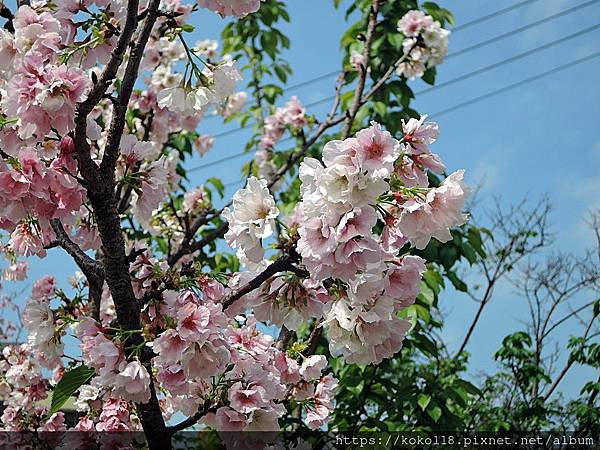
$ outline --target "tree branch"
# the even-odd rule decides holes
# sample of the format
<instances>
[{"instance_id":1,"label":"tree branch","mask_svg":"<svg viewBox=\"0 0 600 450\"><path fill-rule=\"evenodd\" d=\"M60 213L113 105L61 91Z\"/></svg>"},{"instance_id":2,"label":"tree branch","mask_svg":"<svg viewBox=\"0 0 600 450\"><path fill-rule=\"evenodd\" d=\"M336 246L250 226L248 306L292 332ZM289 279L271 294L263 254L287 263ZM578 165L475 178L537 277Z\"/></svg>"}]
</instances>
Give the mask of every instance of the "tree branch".
<instances>
[{"instance_id":1,"label":"tree branch","mask_svg":"<svg viewBox=\"0 0 600 450\"><path fill-rule=\"evenodd\" d=\"M116 76L134 32L137 28L139 0L128 0L126 18L116 45L109 60L99 78L87 96L86 100L76 105L75 118L75 129L74 142L76 150L76 156L79 168L86 182L85 187L90 190L100 191L107 186L100 178L97 165L91 158L90 147L87 141L87 118L90 113L103 97Z\"/></svg>"},{"instance_id":2,"label":"tree branch","mask_svg":"<svg viewBox=\"0 0 600 450\"><path fill-rule=\"evenodd\" d=\"M89 256L74 242L70 238L59 219L51 219L50 224L56 236L56 244L61 247L71 255L84 274L92 274L103 279L104 274L104 270L101 263L95 260Z\"/></svg>"},{"instance_id":3,"label":"tree branch","mask_svg":"<svg viewBox=\"0 0 600 450\"><path fill-rule=\"evenodd\" d=\"M293 263L296 259L289 255L284 255L269 265L266 269L245 285L228 296L223 303L223 310L225 310L241 297L253 291L261 286L266 281L276 273L289 270Z\"/></svg>"},{"instance_id":4,"label":"tree branch","mask_svg":"<svg viewBox=\"0 0 600 450\"><path fill-rule=\"evenodd\" d=\"M108 88L112 83L116 76L132 37L138 25L138 16L139 0L129 0L128 2L125 23L122 28L119 38L109 60L100 76L84 102L78 104L77 113L86 117L104 96Z\"/></svg>"},{"instance_id":5,"label":"tree branch","mask_svg":"<svg viewBox=\"0 0 600 450\"><path fill-rule=\"evenodd\" d=\"M343 139L348 138L351 132L354 121L358 111L361 105L363 92L365 87L367 75L369 71L371 56L371 45L374 37L375 29L377 25L377 18L379 10L379 0L372 0L368 21L366 36L364 44L363 57L364 63L362 64L354 97L353 103L349 110L343 134Z\"/></svg>"},{"instance_id":6,"label":"tree branch","mask_svg":"<svg viewBox=\"0 0 600 450\"><path fill-rule=\"evenodd\" d=\"M322 321L317 321L308 339L308 344L306 348L303 353L306 356L314 354L319 341L321 339L323 332Z\"/></svg>"},{"instance_id":7,"label":"tree branch","mask_svg":"<svg viewBox=\"0 0 600 450\"><path fill-rule=\"evenodd\" d=\"M125 118L127 109L139 71L139 67L144 54L145 49L158 15L158 9L160 4L160 0L151 0L147 10L147 14L144 20L144 24L137 42L131 51L130 57L126 67L119 93L113 109L113 115L109 131L103 159L100 166L100 171L105 175L110 175L114 176L114 170L119 153L121 139L125 123Z\"/></svg>"},{"instance_id":8,"label":"tree branch","mask_svg":"<svg viewBox=\"0 0 600 450\"><path fill-rule=\"evenodd\" d=\"M455 356L455 357L464 351L478 323L482 313L485 307L491 298L496 280L492 280L494 281L489 281L486 290L482 299L479 307L473 320L470 325L461 345Z\"/></svg>"},{"instance_id":9,"label":"tree branch","mask_svg":"<svg viewBox=\"0 0 600 450\"><path fill-rule=\"evenodd\" d=\"M118 155L120 141L125 124L124 118L132 91L138 74L140 61L156 20L159 0L151 0L144 24L137 42L133 47L114 110L104 157L101 166L101 171L91 158L90 147L87 141L87 116L102 98L115 77L138 24L138 0L129 0L127 7L127 16L118 41L110 60L85 101L76 106L75 148L79 169L85 181L85 186L95 215L102 244L102 253L106 280L114 301L118 324L125 330L136 330L141 328L140 306L134 294L118 210L118 199L115 192L115 176L114 169ZM170 437L166 432L166 427L157 398L150 361L152 356L146 352L142 352L140 359L150 376L150 400L146 403L135 403L150 449L171 449ZM128 340L129 349L143 344L143 336L134 333ZM132 355L127 351L128 358Z\"/></svg>"},{"instance_id":10,"label":"tree branch","mask_svg":"<svg viewBox=\"0 0 600 450\"><path fill-rule=\"evenodd\" d=\"M179 423L172 426L167 427L167 432L170 436L176 433L176 432L184 430L191 426L195 424L205 415L211 412L216 412L218 405L209 406L205 403L202 408L201 408L193 415Z\"/></svg>"},{"instance_id":11,"label":"tree branch","mask_svg":"<svg viewBox=\"0 0 600 450\"><path fill-rule=\"evenodd\" d=\"M51 219L50 224L56 236L51 246L60 246L72 257L87 279L88 287L88 302L91 317L98 321L100 316L100 305L104 281L104 269L101 263L87 255L76 243L72 241L59 219Z\"/></svg>"},{"instance_id":12,"label":"tree branch","mask_svg":"<svg viewBox=\"0 0 600 450\"><path fill-rule=\"evenodd\" d=\"M569 371L576 361L574 358L569 358L567 363L561 371L554 383L551 386L544 396L544 402L546 402L564 378L568 371ZM597 316L593 316L591 320L590 320L583 336L584 340L588 338L591 328Z\"/></svg>"},{"instance_id":13,"label":"tree branch","mask_svg":"<svg viewBox=\"0 0 600 450\"><path fill-rule=\"evenodd\" d=\"M226 222L214 230L201 240L190 243L186 242L172 255L168 259L168 264L172 267L184 256L188 254L194 253L195 251L200 250L205 246L209 244L219 238L225 235L228 229L228 223ZM222 211L222 210L217 214L218 216Z\"/></svg>"},{"instance_id":14,"label":"tree branch","mask_svg":"<svg viewBox=\"0 0 600 450\"><path fill-rule=\"evenodd\" d=\"M7 31L12 32L16 31L14 29L13 22L14 16L11 10L7 7L5 5L3 1L0 1L0 17L5 18L7 21L4 27Z\"/></svg>"}]
</instances>

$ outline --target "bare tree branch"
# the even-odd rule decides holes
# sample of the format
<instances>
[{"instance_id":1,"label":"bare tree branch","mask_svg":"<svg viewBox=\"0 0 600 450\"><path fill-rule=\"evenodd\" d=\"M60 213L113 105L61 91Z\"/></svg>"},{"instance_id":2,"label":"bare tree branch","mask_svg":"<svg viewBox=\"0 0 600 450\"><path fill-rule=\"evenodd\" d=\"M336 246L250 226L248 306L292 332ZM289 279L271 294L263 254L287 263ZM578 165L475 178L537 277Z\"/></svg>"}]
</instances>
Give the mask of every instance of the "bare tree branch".
<instances>
[{"instance_id":1,"label":"bare tree branch","mask_svg":"<svg viewBox=\"0 0 600 450\"><path fill-rule=\"evenodd\" d=\"M557 377L544 396L544 401L547 401L552 394L563 380L568 371L570 370L576 361L570 357L566 364ZM592 326L597 316L593 316L589 322L584 334L584 338L585 340L588 336Z\"/></svg>"},{"instance_id":2,"label":"bare tree branch","mask_svg":"<svg viewBox=\"0 0 600 450\"><path fill-rule=\"evenodd\" d=\"M218 405L209 405L205 403L194 415L186 419L179 423L172 426L167 427L167 431L169 435L173 435L175 433L186 429L194 425L205 415L211 412L216 412Z\"/></svg>"},{"instance_id":3,"label":"bare tree branch","mask_svg":"<svg viewBox=\"0 0 600 450\"><path fill-rule=\"evenodd\" d=\"M486 288L483 295L480 299L476 299L480 304L476 313L459 348L457 355L464 351L478 325L484 309L492 299L494 289L498 282L510 272L519 262L548 245L551 240L547 222L551 208L547 199L543 198L538 203L531 211L527 211L527 200L525 199L505 212L501 206L499 200L495 199L495 209L487 215L491 223L490 229L494 238L488 238L484 240L484 250L487 256L478 262L479 269L486 281Z\"/></svg>"}]
</instances>

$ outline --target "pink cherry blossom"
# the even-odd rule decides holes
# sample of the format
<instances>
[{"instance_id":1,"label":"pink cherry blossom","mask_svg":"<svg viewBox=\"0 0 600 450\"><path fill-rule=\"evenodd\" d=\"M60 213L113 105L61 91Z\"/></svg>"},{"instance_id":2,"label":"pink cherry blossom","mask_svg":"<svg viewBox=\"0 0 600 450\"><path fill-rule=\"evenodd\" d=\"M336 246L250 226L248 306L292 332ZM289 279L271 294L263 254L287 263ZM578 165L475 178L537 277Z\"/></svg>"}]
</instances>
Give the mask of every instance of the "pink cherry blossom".
<instances>
[{"instance_id":1,"label":"pink cherry blossom","mask_svg":"<svg viewBox=\"0 0 600 450\"><path fill-rule=\"evenodd\" d=\"M206 339L208 332L207 327L210 316L210 311L204 306L203 306L189 302L177 312L178 326L177 330L182 339L186 341L202 342Z\"/></svg>"},{"instance_id":2,"label":"pink cherry blossom","mask_svg":"<svg viewBox=\"0 0 600 450\"><path fill-rule=\"evenodd\" d=\"M85 339L82 345L83 360L88 365L95 368L99 374L107 374L115 370L118 366L119 362L123 360L124 356L121 349L115 345L113 341L107 338L102 334L97 334L96 336Z\"/></svg>"},{"instance_id":3,"label":"pink cherry blossom","mask_svg":"<svg viewBox=\"0 0 600 450\"><path fill-rule=\"evenodd\" d=\"M23 324L28 331L30 340L35 346L40 346L50 341L54 335L55 331L55 324L54 315L49 306L47 301L30 299L27 303L23 315Z\"/></svg>"},{"instance_id":4,"label":"pink cherry blossom","mask_svg":"<svg viewBox=\"0 0 600 450\"><path fill-rule=\"evenodd\" d=\"M198 154L202 157L206 155L213 147L215 142L215 137L208 135L200 135L194 142L194 147Z\"/></svg>"},{"instance_id":5,"label":"pink cherry blossom","mask_svg":"<svg viewBox=\"0 0 600 450\"><path fill-rule=\"evenodd\" d=\"M116 375L114 383L113 395L131 401L142 403L146 403L150 398L150 376L144 366L138 361L131 361Z\"/></svg>"},{"instance_id":6,"label":"pink cherry blossom","mask_svg":"<svg viewBox=\"0 0 600 450\"><path fill-rule=\"evenodd\" d=\"M42 136L50 132L52 126L61 134L66 134L74 128L74 114L75 104L83 99L90 83L84 72L79 69L65 66L44 66L41 61L33 59L23 64L24 70L13 77L9 83L9 95L2 101L6 114L19 117L23 126L27 128L28 132L37 136Z\"/></svg>"},{"instance_id":7,"label":"pink cherry blossom","mask_svg":"<svg viewBox=\"0 0 600 450\"><path fill-rule=\"evenodd\" d=\"M221 431L242 431L246 425L247 421L246 417L235 410L227 407L222 407L217 410L215 416L215 420L216 428Z\"/></svg>"},{"instance_id":8,"label":"pink cherry blossom","mask_svg":"<svg viewBox=\"0 0 600 450\"><path fill-rule=\"evenodd\" d=\"M304 380L309 381L320 378L322 370L326 367L327 363L325 356L321 355L312 355L304 360L300 368L300 374Z\"/></svg>"},{"instance_id":9,"label":"pink cherry blossom","mask_svg":"<svg viewBox=\"0 0 600 450\"><path fill-rule=\"evenodd\" d=\"M261 0L197 0L199 5L202 7L207 8L216 12L222 16L231 16L242 17L259 10Z\"/></svg>"},{"instance_id":10,"label":"pink cherry blossom","mask_svg":"<svg viewBox=\"0 0 600 450\"><path fill-rule=\"evenodd\" d=\"M242 382L238 382L233 384L229 390L229 401L232 408L241 413L249 413L258 409L266 405L266 393L262 387L258 386L244 388Z\"/></svg>"},{"instance_id":11,"label":"pink cherry blossom","mask_svg":"<svg viewBox=\"0 0 600 450\"><path fill-rule=\"evenodd\" d=\"M57 412L52 415L42 426L37 429L38 432L52 432L63 431L66 429L65 424L64 412Z\"/></svg>"},{"instance_id":12,"label":"pink cherry blossom","mask_svg":"<svg viewBox=\"0 0 600 450\"><path fill-rule=\"evenodd\" d=\"M429 190L424 201L418 198L408 200L402 204L402 211L398 225L400 230L417 249L424 249L432 236L441 242L446 242L452 239L450 232L450 227L464 224L468 217L461 212L470 190L463 181L464 171L460 170L448 176L439 187Z\"/></svg>"},{"instance_id":13,"label":"pink cherry blossom","mask_svg":"<svg viewBox=\"0 0 600 450\"><path fill-rule=\"evenodd\" d=\"M26 279L28 270L28 265L27 261L19 261L11 265L4 270L4 276L3 274L5 280L16 281L21 281Z\"/></svg>"},{"instance_id":14,"label":"pink cherry blossom","mask_svg":"<svg viewBox=\"0 0 600 450\"><path fill-rule=\"evenodd\" d=\"M45 275L35 282L32 289L32 297L36 300L49 300L54 296L56 284L56 280L54 276Z\"/></svg>"},{"instance_id":15,"label":"pink cherry blossom","mask_svg":"<svg viewBox=\"0 0 600 450\"><path fill-rule=\"evenodd\" d=\"M354 50L351 54L349 62L350 64L355 70L360 71L364 69L365 64L366 60L363 53L358 52Z\"/></svg>"},{"instance_id":16,"label":"pink cherry blossom","mask_svg":"<svg viewBox=\"0 0 600 450\"><path fill-rule=\"evenodd\" d=\"M377 219L376 213L374 209L370 207L363 207L354 209L345 214L341 219L338 225L336 235L338 242L347 242L352 239L359 236L361 237L370 235L374 226L375 226Z\"/></svg>"},{"instance_id":17,"label":"pink cherry blossom","mask_svg":"<svg viewBox=\"0 0 600 450\"><path fill-rule=\"evenodd\" d=\"M393 138L389 132L383 130L379 124L372 122L369 128L359 131L356 136L357 144L357 154L358 160L362 168L371 171L375 177L384 177L389 176L393 170L393 164L400 154L400 151L397 140Z\"/></svg>"},{"instance_id":18,"label":"pink cherry blossom","mask_svg":"<svg viewBox=\"0 0 600 450\"><path fill-rule=\"evenodd\" d=\"M385 294L393 298L397 301L399 307L406 307L413 303L419 292L418 284L421 279L422 274L426 271L425 262L423 259L417 256L407 255L402 258L397 267L388 271L385 281Z\"/></svg>"},{"instance_id":19,"label":"pink cherry blossom","mask_svg":"<svg viewBox=\"0 0 600 450\"><path fill-rule=\"evenodd\" d=\"M422 29L433 25L433 19L429 16L418 10L411 10L402 17L398 24L398 28L408 37L412 37L418 35Z\"/></svg>"},{"instance_id":20,"label":"pink cherry blossom","mask_svg":"<svg viewBox=\"0 0 600 450\"><path fill-rule=\"evenodd\" d=\"M163 387L167 389L173 394L185 394L187 391L187 379L182 367L178 364L174 364L169 366L159 368L157 375L157 379Z\"/></svg>"},{"instance_id":21,"label":"pink cherry blossom","mask_svg":"<svg viewBox=\"0 0 600 450\"><path fill-rule=\"evenodd\" d=\"M16 227L11 236L10 246L17 255L22 256L28 256L32 255L45 256L46 252L43 246L43 242L37 230L32 228L29 224L23 223Z\"/></svg>"},{"instance_id":22,"label":"pink cherry blossom","mask_svg":"<svg viewBox=\"0 0 600 450\"><path fill-rule=\"evenodd\" d=\"M161 334L154 342L153 345L154 351L160 355L162 361L169 363L175 362L180 359L183 352L187 345L184 339L178 334L176 330L170 329Z\"/></svg>"}]
</instances>

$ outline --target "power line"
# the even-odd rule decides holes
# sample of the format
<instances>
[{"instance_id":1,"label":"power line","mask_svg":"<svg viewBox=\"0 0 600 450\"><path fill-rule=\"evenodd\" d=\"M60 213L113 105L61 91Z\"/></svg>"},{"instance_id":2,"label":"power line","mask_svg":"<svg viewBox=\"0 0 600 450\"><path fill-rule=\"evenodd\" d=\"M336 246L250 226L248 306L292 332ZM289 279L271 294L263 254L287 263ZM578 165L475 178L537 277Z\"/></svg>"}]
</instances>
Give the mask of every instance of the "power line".
<instances>
[{"instance_id":1,"label":"power line","mask_svg":"<svg viewBox=\"0 0 600 450\"><path fill-rule=\"evenodd\" d=\"M518 28L510 32L497 37L474 45L474 46L449 54L447 58L484 46L503 38L507 37L512 34L518 33L541 24L583 8L599 1L600 0L593 0L582 4L535 22L524 27ZM528 0L515 5L479 18L459 26L453 28L451 32L455 33L465 28L476 24L530 3L538 0ZM300 88L342 73L344 71L336 70L324 74L284 88L287 91Z\"/></svg>"},{"instance_id":2,"label":"power line","mask_svg":"<svg viewBox=\"0 0 600 450\"><path fill-rule=\"evenodd\" d=\"M445 109L429 114L429 117L439 117L487 99L517 88L524 85L552 75L594 59L600 57L600 51L599 51L571 62L563 64L543 72L508 85L498 89L457 104ZM239 180L238 181L226 183L226 186L230 186L240 182Z\"/></svg>"},{"instance_id":3,"label":"power line","mask_svg":"<svg viewBox=\"0 0 600 450\"><path fill-rule=\"evenodd\" d=\"M473 45L451 53L447 55L446 59L452 58L491 44L506 38L523 32L530 29L561 17L597 3L600 0L592 0L567 9L526 25L501 34L492 38L485 40ZM333 71L288 87L284 90L288 91L309 85L315 82L330 78L331 76L343 73L340 71ZM215 135L216 138L228 136L239 132L250 127L249 125L239 127L224 131ZM331 96L308 104L304 105L309 108L325 103L332 100L335 96ZM520 6L529 2L524 3L512 6ZM485 20L487 16L480 19ZM209 116L213 118L218 116Z\"/></svg>"},{"instance_id":4,"label":"power line","mask_svg":"<svg viewBox=\"0 0 600 450\"><path fill-rule=\"evenodd\" d=\"M509 12L537 1L538 0L526 0L521 2L491 13L473 20L454 27L451 31L456 32L472 26L484 21L494 18Z\"/></svg>"},{"instance_id":5,"label":"power line","mask_svg":"<svg viewBox=\"0 0 600 450\"><path fill-rule=\"evenodd\" d=\"M454 111L497 95L516 88L526 84L554 74L596 58L600 56L600 51L554 68L533 76L524 79L504 87L479 96L445 109L432 114L431 116L439 117Z\"/></svg>"},{"instance_id":6,"label":"power line","mask_svg":"<svg viewBox=\"0 0 600 450\"><path fill-rule=\"evenodd\" d=\"M197 166L193 168L188 169L187 172L191 172L199 170L217 165L221 163L235 159L249 153L243 152L239 153L238 153L226 157Z\"/></svg>"},{"instance_id":7,"label":"power line","mask_svg":"<svg viewBox=\"0 0 600 450\"><path fill-rule=\"evenodd\" d=\"M415 95L422 95L467 79L497 68L542 51L600 28L600 23L542 45L492 64L467 73L425 89L415 92ZM187 172L191 172L213 166L243 156L247 152L241 152L214 161L191 168ZM335 98L335 96L330 96L305 105L308 109L320 104L329 102ZM226 131L215 135L215 137L221 137L239 132L249 127L245 126ZM290 139L286 138L282 142Z\"/></svg>"},{"instance_id":8,"label":"power line","mask_svg":"<svg viewBox=\"0 0 600 450\"><path fill-rule=\"evenodd\" d=\"M544 18L523 26L501 34L494 37L451 53L447 55L446 59L449 59L498 41L505 38L510 37L528 30L535 27L572 13L584 8L592 5L598 2L600 0L592 0L551 15Z\"/></svg>"},{"instance_id":9,"label":"power line","mask_svg":"<svg viewBox=\"0 0 600 450\"><path fill-rule=\"evenodd\" d=\"M435 85L415 93L417 94L424 94L456 83L472 77L486 72L534 54L560 44L588 33L600 28L600 23L596 24L571 34L547 43L530 50L526 51L505 59L452 79Z\"/></svg>"}]
</instances>

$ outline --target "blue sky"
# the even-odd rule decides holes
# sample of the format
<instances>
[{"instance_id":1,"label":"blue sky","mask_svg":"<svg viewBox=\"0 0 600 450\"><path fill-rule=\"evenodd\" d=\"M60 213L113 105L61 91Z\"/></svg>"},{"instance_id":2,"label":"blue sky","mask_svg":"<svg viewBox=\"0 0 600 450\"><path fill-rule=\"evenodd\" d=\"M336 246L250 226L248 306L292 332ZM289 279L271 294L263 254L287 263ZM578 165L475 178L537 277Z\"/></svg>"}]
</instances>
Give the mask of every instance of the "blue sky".
<instances>
[{"instance_id":1,"label":"blue sky","mask_svg":"<svg viewBox=\"0 0 600 450\"><path fill-rule=\"evenodd\" d=\"M443 157L450 171L465 167L470 185L481 185L479 211L499 194L507 204L516 202L526 195L533 200L546 193L554 205L552 223L558 242L554 248L580 253L594 241L585 224L586 211L600 207L600 134L597 127L600 114L600 92L597 87L600 62L598 58L435 119L440 123L441 135L433 149ZM292 47L284 56L291 64L294 72L289 84L298 83L340 68L339 38L347 26L343 12L334 9L330 0L287 1L293 22L281 28L291 39ZM486 73L418 97L412 106L422 113L433 113L597 51L600 47L600 29ZM600 17L600 2L586 8L485 47L451 59L438 68L438 82L442 82L595 25ZM494 369L491 356L507 333L521 329L519 320L526 311L526 306L509 285L502 285L486 311L468 349L472 352L475 371ZM451 35L450 53L584 2L580 0L537 0L521 8ZM448 314L447 326L442 337L451 348L456 348L477 307L470 300L449 289L442 297L443 308ZM454 12L458 25L518 2L509 1L454 0L438 2ZM51 272L64 279L74 268L68 257L53 249L47 259L30 261L32 278ZM240 166L251 157L247 156L191 174L191 184L201 184L207 177L218 176L226 183L240 179ZM211 152L201 160L195 157L190 167L240 152L248 134L243 132L220 138ZM285 98L296 94L305 104L333 95L334 77L286 93ZM200 11L194 21L197 38L218 38L224 21L210 12ZM201 133L213 134L236 127L234 123L223 125L215 118L201 123ZM586 373L579 370L574 382L561 386L568 396L576 396ZM330 106L326 104L308 111L322 118ZM417 80L414 84L416 92L425 85ZM564 329L563 337L578 330ZM237 188L230 187L228 196Z\"/></svg>"}]
</instances>

